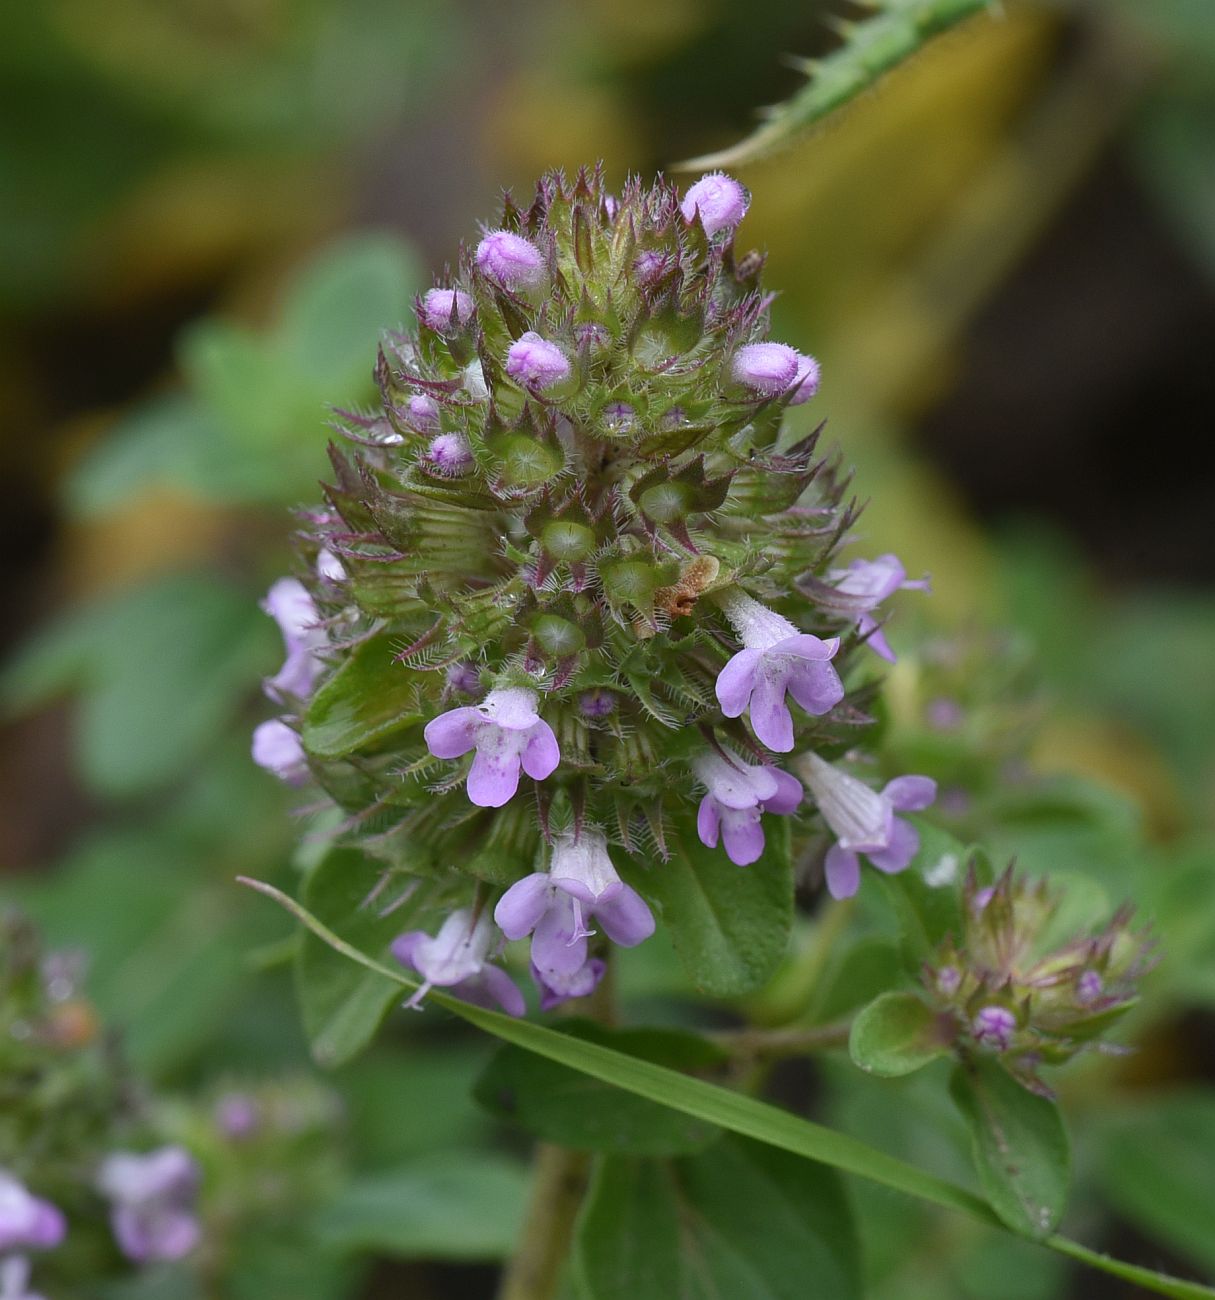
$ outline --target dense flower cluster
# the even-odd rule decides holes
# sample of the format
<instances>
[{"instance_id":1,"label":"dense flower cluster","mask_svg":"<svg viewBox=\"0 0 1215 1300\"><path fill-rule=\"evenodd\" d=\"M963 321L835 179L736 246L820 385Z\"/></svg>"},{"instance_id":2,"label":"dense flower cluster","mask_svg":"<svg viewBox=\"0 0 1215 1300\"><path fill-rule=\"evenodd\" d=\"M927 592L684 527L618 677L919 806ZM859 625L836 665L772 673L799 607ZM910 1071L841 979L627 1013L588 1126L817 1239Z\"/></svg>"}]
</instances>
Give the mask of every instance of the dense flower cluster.
<instances>
[{"instance_id":1,"label":"dense flower cluster","mask_svg":"<svg viewBox=\"0 0 1215 1300\"><path fill-rule=\"evenodd\" d=\"M999 1055L1013 1074L1034 1091L1048 1092L1036 1073L1039 1066L1061 1064L1085 1049L1112 1050L1097 1040L1136 1000L1139 979L1154 963L1146 934L1130 929L1130 908L1123 908L1097 933L1070 939L1057 948L1052 932L1063 896L1044 881L1018 877L1010 866L992 886L981 887L972 867L962 888L962 934L946 942L924 971L924 985L931 1003L942 1013L957 1045Z\"/></svg>"},{"instance_id":2,"label":"dense flower cluster","mask_svg":"<svg viewBox=\"0 0 1215 1300\"><path fill-rule=\"evenodd\" d=\"M880 871L901 871L915 854L916 830L898 814L927 807L935 790L926 778L900 778L878 793L831 762L863 741L868 697L855 694L863 644L892 659L878 609L910 581L896 556L838 563L855 514L837 460L817 454L818 436L784 437L785 411L814 399L821 380L815 359L767 336L770 296L760 287L761 256L736 253L734 238L750 198L730 176L707 175L682 194L666 182L610 193L597 172L569 181L549 174L526 210L507 200L502 217L417 304L417 331L387 336L376 369L382 402L370 413L342 413L325 505L305 514L300 577L279 580L265 602L284 634L287 660L265 688L285 712L255 734L254 759L292 785L315 779L347 815L344 831L396 867L441 883L437 896L453 898L452 873L468 877L464 899L430 930L400 935L395 956L431 986L521 1012L522 994L494 960L504 942L531 936L531 970L544 1006L591 992L604 969L596 931L617 944L638 944L654 930L647 875L695 840L761 872L775 826L808 849L834 834L825 869L832 894L856 892L861 854Z\"/></svg>"}]
</instances>

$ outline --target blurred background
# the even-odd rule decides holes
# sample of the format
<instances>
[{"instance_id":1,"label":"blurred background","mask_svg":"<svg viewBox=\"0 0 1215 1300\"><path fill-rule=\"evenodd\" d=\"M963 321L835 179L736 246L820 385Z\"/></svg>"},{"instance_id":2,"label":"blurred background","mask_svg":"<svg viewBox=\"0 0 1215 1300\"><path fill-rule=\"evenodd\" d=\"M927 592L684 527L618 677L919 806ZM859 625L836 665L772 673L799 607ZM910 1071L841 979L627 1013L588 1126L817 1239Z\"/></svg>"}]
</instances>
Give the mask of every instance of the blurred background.
<instances>
[{"instance_id":1,"label":"blurred background","mask_svg":"<svg viewBox=\"0 0 1215 1300\"><path fill-rule=\"evenodd\" d=\"M239 872L288 880L309 853L292 796L250 765L247 740L280 645L256 598L289 566L290 508L314 497L324 463L326 406L366 403L378 332L410 319L413 298L496 211L503 187L524 198L541 169L602 160L615 182L733 143L803 80L781 57L829 52L844 0L589 0L585 4L350 0L33 0L0 16L0 645L2 895L37 920L50 943L86 953L88 996L145 1079L180 1096L204 1099L230 1084L330 1090L334 1155L306 1208L280 1197L204 1282L158 1274L112 1296L484 1296L517 1228L526 1146L464 1100L464 1082L489 1050L448 1024L399 1025L361 1062L319 1076L297 1027L283 923L230 882ZM871 504L860 525L866 554L896 548L912 573L931 571L936 593L898 616L927 645L966 645L973 676L1014 683L1032 725L1008 753L1049 783L1049 797L984 803L978 828L1037 870L1087 869L1157 922L1165 953L1128 1061L1080 1075L1064 1104L1080 1113L1075 1230L1139 1260L1198 1277L1215 1269L1215 545L1215 17L1208 0L1009 3L951 34L782 156L737 171L754 196L738 242L766 250L777 337L821 357L825 381L805 420L827 419ZM891 1300L1136 1295L965 1223L872 1213L862 1189L873 1294ZM783 1099L956 1176L959 1166L927 1084L860 1084L831 1063L778 1080ZM895 672L895 734L914 755L926 744L896 703L914 697L928 653ZM674 1019L671 967L637 975L638 1006ZM952 749L961 817L974 755Z\"/></svg>"}]
</instances>

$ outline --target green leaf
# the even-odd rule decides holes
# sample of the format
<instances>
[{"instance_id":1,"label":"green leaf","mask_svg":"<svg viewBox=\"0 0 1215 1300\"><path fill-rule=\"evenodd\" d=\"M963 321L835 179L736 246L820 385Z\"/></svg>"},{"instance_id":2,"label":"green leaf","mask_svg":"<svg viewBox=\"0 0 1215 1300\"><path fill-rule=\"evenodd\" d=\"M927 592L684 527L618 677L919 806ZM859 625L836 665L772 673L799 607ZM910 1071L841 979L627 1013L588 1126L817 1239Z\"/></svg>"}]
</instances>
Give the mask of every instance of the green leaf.
<instances>
[{"instance_id":1,"label":"green leaf","mask_svg":"<svg viewBox=\"0 0 1215 1300\"><path fill-rule=\"evenodd\" d=\"M1215 1090L1194 1090L1156 1099L1114 1122L1104 1138L1101 1159L1101 1190L1121 1216L1137 1226L1152 1239L1169 1245L1203 1268L1215 1273L1215 1115Z\"/></svg>"},{"instance_id":2,"label":"green leaf","mask_svg":"<svg viewBox=\"0 0 1215 1300\"><path fill-rule=\"evenodd\" d=\"M688 827L674 837L672 859L633 879L635 884L657 901L679 957L696 985L710 997L733 997L752 991L770 978L786 951L793 919L793 876L788 828L782 819L771 819L766 826L767 848L761 860L749 868L737 867L722 851L706 848Z\"/></svg>"},{"instance_id":3,"label":"green leaf","mask_svg":"<svg viewBox=\"0 0 1215 1300\"><path fill-rule=\"evenodd\" d=\"M528 1171L520 1161L486 1152L447 1151L414 1158L406 1167L357 1180L318 1215L314 1226L325 1246L343 1251L372 1251L398 1256L492 1261L510 1255L518 1238L528 1189Z\"/></svg>"},{"instance_id":4,"label":"green leaf","mask_svg":"<svg viewBox=\"0 0 1215 1300\"><path fill-rule=\"evenodd\" d=\"M399 646L388 636L376 636L358 646L313 697L304 720L303 739L307 751L320 759L337 759L374 744L423 719L417 708L416 686L411 670L393 658Z\"/></svg>"},{"instance_id":5,"label":"green leaf","mask_svg":"<svg viewBox=\"0 0 1215 1300\"><path fill-rule=\"evenodd\" d=\"M974 1162L985 1194L1001 1219L1014 1230L1040 1241L1049 1237L1057 1227L1065 1205L1070 1178L1070 1150L1066 1130L1056 1102L1024 1089L996 1060L975 1058L957 1067L951 1079L951 1093L970 1129Z\"/></svg>"},{"instance_id":6,"label":"green leaf","mask_svg":"<svg viewBox=\"0 0 1215 1300\"><path fill-rule=\"evenodd\" d=\"M368 1045L389 1009L400 997L399 987L381 976L352 965L313 935L305 935L297 952L295 968L297 995L314 1059L322 1066L333 1067L350 1060ZM303 895L306 906L362 950L384 958L392 939L409 928L414 909L410 902L387 911L407 886L390 880L384 889L385 869L354 849L334 849L312 870L304 882Z\"/></svg>"},{"instance_id":7,"label":"green leaf","mask_svg":"<svg viewBox=\"0 0 1215 1300\"><path fill-rule=\"evenodd\" d=\"M340 399L368 384L374 366L377 344L383 331L406 323L411 313L411 298L422 283L422 272L412 251L398 238L388 234L364 233L344 239L324 251L300 272L285 300L273 343L279 357L312 391Z\"/></svg>"},{"instance_id":8,"label":"green leaf","mask_svg":"<svg viewBox=\"0 0 1215 1300\"><path fill-rule=\"evenodd\" d=\"M841 1300L861 1296L858 1248L844 1187L832 1170L750 1141L731 1136L704 1153L660 1166L648 1161L608 1156L599 1168L578 1230L575 1265L589 1300L715 1300L723 1295L750 1300L804 1300L810 1278L815 1293Z\"/></svg>"},{"instance_id":9,"label":"green leaf","mask_svg":"<svg viewBox=\"0 0 1215 1300\"><path fill-rule=\"evenodd\" d=\"M890 1077L911 1073L947 1052L948 1046L943 1037L937 1015L915 994L908 992L887 992L878 997L861 1011L853 1023L849 1040L849 1050L854 1062L869 1073Z\"/></svg>"},{"instance_id":10,"label":"green leaf","mask_svg":"<svg viewBox=\"0 0 1215 1300\"><path fill-rule=\"evenodd\" d=\"M806 130L871 87L883 74L908 59L936 35L989 7L989 0L873 0L878 12L863 21L842 25L843 43L824 59L804 62L803 70L810 78L808 85L790 100L765 112L766 121L753 134L730 148L676 165L683 170L723 168L757 161L793 144Z\"/></svg>"},{"instance_id":11,"label":"green leaf","mask_svg":"<svg viewBox=\"0 0 1215 1300\"><path fill-rule=\"evenodd\" d=\"M943 1207L960 1211L988 1225L1000 1225L1002 1221L985 1201L966 1190L874 1148L850 1136L802 1118L755 1099L591 1042L581 1041L536 1023L514 1018L432 991L429 1000L497 1037L610 1084L792 1154L820 1162ZM1043 1243L1067 1256L1176 1300L1215 1300L1215 1289L1170 1277L1147 1268L1115 1260L1056 1234ZM346 942L294 900L268 884L242 877L241 882L272 899L306 926L319 939L356 964L412 991L418 987L417 980L380 962Z\"/></svg>"},{"instance_id":12,"label":"green leaf","mask_svg":"<svg viewBox=\"0 0 1215 1300\"><path fill-rule=\"evenodd\" d=\"M574 1149L649 1156L684 1154L700 1150L721 1134L719 1128L627 1093L517 1047L501 1047L476 1084L475 1096L497 1118L514 1122L543 1139ZM605 1044L618 1051L680 1069L703 1069L720 1066L726 1055L706 1040L688 1032L669 1030L611 1030L590 1022L563 1026L563 1031L583 1040Z\"/></svg>"}]
</instances>

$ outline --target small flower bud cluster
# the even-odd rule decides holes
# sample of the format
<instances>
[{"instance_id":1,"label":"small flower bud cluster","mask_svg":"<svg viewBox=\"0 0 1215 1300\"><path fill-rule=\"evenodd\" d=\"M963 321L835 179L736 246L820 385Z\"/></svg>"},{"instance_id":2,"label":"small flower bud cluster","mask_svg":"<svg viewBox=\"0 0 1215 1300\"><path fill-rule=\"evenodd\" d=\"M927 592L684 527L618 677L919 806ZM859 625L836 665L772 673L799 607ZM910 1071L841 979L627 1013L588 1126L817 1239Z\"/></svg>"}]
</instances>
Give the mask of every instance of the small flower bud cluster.
<instances>
[{"instance_id":1,"label":"small flower bud cluster","mask_svg":"<svg viewBox=\"0 0 1215 1300\"><path fill-rule=\"evenodd\" d=\"M1138 981L1154 963L1145 934L1130 929L1130 909L1122 909L1095 935L1077 938L1054 950L1043 946L1064 896L1044 882L1016 876L1010 866L993 886L981 887L972 865L962 891L963 929L960 941L948 940L923 972L924 986L933 1005L952 1019L958 1047L1000 1056L1013 1074L1034 1091L1048 1092L1037 1075L1038 1066L1060 1064L1084 1050L1113 1050L1099 1042L1101 1035L1136 1001Z\"/></svg>"},{"instance_id":2,"label":"small flower bud cluster","mask_svg":"<svg viewBox=\"0 0 1215 1300\"><path fill-rule=\"evenodd\" d=\"M750 199L735 179L713 173L681 193L666 182L610 193L598 171L546 176L527 208L507 199L501 218L417 304L417 332L386 337L376 370L381 405L370 413L342 413L325 507L305 515L302 578L278 582L265 603L283 631L287 661L265 687L285 713L256 734L254 759L292 785L313 778L345 813L350 834L401 871L424 858L451 864L467 881L439 884L448 914L397 939L396 957L430 987L521 1011L521 994L495 960L505 939L531 938L531 969L544 1005L590 992L599 977L603 939L636 944L653 929L645 873L694 838L759 871L775 823L808 837L825 824L840 842L827 863L830 889L841 897L857 890L860 856L882 871L901 871L915 854L916 830L899 816L932 802L932 782L908 776L877 793L821 756L855 744L867 714L848 700L850 667L893 655L879 622L899 587L921 587L891 554L841 567L836 556L855 516L837 460L817 453L817 436L785 437L784 415L819 392L818 362L770 337L759 255L736 257L734 240Z\"/></svg>"}]
</instances>

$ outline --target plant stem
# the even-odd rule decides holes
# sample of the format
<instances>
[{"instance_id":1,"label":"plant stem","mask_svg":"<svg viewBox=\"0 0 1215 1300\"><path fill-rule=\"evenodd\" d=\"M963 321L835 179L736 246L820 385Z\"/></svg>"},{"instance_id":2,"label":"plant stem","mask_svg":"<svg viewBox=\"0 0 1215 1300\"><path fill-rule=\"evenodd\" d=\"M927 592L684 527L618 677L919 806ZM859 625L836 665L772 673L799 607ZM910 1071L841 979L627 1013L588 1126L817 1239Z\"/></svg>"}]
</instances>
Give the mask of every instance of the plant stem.
<instances>
[{"instance_id":1,"label":"plant stem","mask_svg":"<svg viewBox=\"0 0 1215 1300\"><path fill-rule=\"evenodd\" d=\"M748 1029L721 1031L711 1035L712 1040L736 1056L753 1060L776 1060L799 1056L847 1045L851 1026L849 1022L836 1022L829 1024L804 1028L792 1027L772 1030Z\"/></svg>"},{"instance_id":2,"label":"plant stem","mask_svg":"<svg viewBox=\"0 0 1215 1300\"><path fill-rule=\"evenodd\" d=\"M586 1189L590 1159L589 1154L542 1142L536 1148L533 1186L521 1239L517 1252L505 1268L497 1300L551 1300L555 1296L572 1239L574 1223Z\"/></svg>"}]
</instances>

